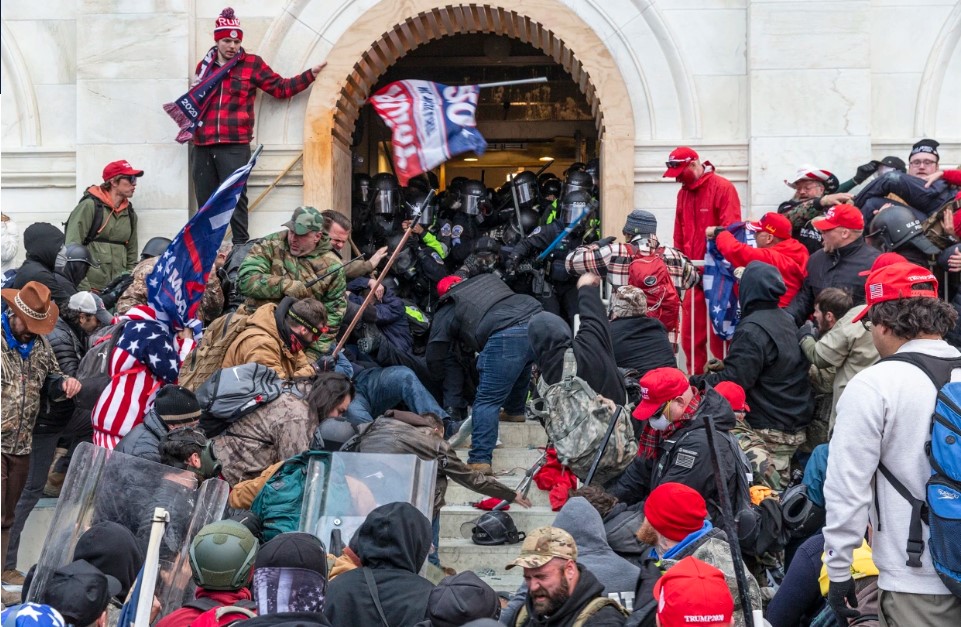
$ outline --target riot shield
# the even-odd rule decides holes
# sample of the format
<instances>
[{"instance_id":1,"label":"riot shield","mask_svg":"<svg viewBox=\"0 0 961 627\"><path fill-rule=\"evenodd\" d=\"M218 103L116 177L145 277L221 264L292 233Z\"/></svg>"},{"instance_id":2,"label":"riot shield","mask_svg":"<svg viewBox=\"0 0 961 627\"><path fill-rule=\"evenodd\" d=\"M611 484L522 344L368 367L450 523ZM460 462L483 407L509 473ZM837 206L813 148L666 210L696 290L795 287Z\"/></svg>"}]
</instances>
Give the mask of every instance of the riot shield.
<instances>
[{"instance_id":1,"label":"riot shield","mask_svg":"<svg viewBox=\"0 0 961 627\"><path fill-rule=\"evenodd\" d=\"M347 545L370 511L382 505L395 502L406 502L412 504L431 520L436 480L436 461L425 461L411 454L381 454L336 452L327 457L310 459L307 471L300 530L314 535L321 539L332 553L337 546Z\"/></svg>"},{"instance_id":2,"label":"riot shield","mask_svg":"<svg viewBox=\"0 0 961 627\"><path fill-rule=\"evenodd\" d=\"M188 558L189 542L203 526L222 517L229 490L228 484L216 478L201 483L194 473L95 446L85 442L76 448L46 540L42 549L27 600L32 602L41 595L54 571L71 562L77 540L91 525L104 521L113 521L130 529L145 555L154 507L165 507L171 516L163 537L160 552L160 566L155 594L161 606L161 615L165 615L192 599L194 590Z\"/></svg>"}]
</instances>

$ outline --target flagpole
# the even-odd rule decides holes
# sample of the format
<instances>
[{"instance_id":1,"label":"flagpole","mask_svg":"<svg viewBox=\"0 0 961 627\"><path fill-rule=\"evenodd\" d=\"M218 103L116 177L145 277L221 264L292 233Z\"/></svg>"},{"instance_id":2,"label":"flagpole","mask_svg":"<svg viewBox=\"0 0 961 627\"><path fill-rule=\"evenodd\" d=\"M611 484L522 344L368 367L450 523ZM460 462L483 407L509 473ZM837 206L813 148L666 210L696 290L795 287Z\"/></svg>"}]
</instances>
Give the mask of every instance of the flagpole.
<instances>
[{"instance_id":1,"label":"flagpole","mask_svg":"<svg viewBox=\"0 0 961 627\"><path fill-rule=\"evenodd\" d=\"M548 81L547 77L540 77L538 78L524 79L478 84L477 88L488 88L509 86L527 84L536 84L549 82Z\"/></svg>"}]
</instances>

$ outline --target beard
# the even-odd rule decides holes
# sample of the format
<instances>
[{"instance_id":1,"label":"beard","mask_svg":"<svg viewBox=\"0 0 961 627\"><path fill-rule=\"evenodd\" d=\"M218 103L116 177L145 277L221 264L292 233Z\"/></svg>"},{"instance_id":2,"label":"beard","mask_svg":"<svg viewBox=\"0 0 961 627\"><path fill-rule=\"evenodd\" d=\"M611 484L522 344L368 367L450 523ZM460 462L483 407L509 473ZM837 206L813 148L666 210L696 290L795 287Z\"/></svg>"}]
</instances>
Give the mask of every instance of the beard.
<instances>
[{"instance_id":1,"label":"beard","mask_svg":"<svg viewBox=\"0 0 961 627\"><path fill-rule=\"evenodd\" d=\"M637 540L641 543L653 547L657 545L658 535L656 531L646 519L645 519L636 534Z\"/></svg>"},{"instance_id":2,"label":"beard","mask_svg":"<svg viewBox=\"0 0 961 627\"><path fill-rule=\"evenodd\" d=\"M566 577L562 576L559 587L555 590L551 592L542 589L535 593L530 593L532 607L537 615L542 617L554 615L560 608L570 598L570 593L569 584Z\"/></svg>"}]
</instances>

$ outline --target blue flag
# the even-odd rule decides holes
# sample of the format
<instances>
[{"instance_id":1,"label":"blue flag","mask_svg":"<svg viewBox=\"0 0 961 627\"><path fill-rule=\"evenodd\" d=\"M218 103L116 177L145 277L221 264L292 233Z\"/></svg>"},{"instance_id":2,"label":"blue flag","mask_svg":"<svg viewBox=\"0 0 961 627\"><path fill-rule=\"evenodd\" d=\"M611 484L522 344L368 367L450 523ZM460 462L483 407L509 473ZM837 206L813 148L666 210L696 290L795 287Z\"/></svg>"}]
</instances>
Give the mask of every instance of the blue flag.
<instances>
[{"instance_id":1,"label":"blue flag","mask_svg":"<svg viewBox=\"0 0 961 627\"><path fill-rule=\"evenodd\" d=\"M198 311L208 278L243 188L263 146L255 151L250 161L228 177L172 241L165 253L161 256L147 280L147 303L156 311L158 319L167 323L175 330L187 327L192 319L199 319Z\"/></svg>"},{"instance_id":2,"label":"blue flag","mask_svg":"<svg viewBox=\"0 0 961 627\"><path fill-rule=\"evenodd\" d=\"M709 316L714 333L723 340L730 340L733 336L740 317L740 311L737 296L734 289L737 281L734 275L734 266L721 255L714 240L709 240L705 257L705 264L702 284L707 302ZM744 221L727 227L728 231L732 233L738 241L753 245L753 233L746 229Z\"/></svg>"}]
</instances>

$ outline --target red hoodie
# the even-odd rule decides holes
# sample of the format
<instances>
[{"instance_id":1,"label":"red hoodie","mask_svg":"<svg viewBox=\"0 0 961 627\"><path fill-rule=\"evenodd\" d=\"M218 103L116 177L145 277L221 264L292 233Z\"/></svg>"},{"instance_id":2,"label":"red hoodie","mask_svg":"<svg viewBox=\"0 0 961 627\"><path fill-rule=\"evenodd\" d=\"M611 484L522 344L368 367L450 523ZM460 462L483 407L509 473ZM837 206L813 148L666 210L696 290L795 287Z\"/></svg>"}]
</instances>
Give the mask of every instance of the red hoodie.
<instances>
[{"instance_id":1,"label":"red hoodie","mask_svg":"<svg viewBox=\"0 0 961 627\"><path fill-rule=\"evenodd\" d=\"M809 253L805 246L793 238L784 240L768 248L756 248L740 242L729 231L721 231L716 238L716 244L723 257L737 267L742 267L753 261L760 261L775 266L779 271L785 284L786 291L779 301L779 307L786 307L799 290L806 275L806 269Z\"/></svg>"},{"instance_id":2,"label":"red hoodie","mask_svg":"<svg viewBox=\"0 0 961 627\"><path fill-rule=\"evenodd\" d=\"M221 607L234 605L241 600L252 601L252 594L248 588L242 588L236 591L216 591L198 587L195 593L195 598L208 598L214 601ZM203 613L201 610L189 607L182 607L161 618L153 627L189 627L193 621Z\"/></svg>"}]
</instances>

